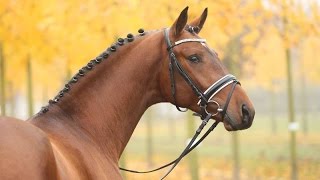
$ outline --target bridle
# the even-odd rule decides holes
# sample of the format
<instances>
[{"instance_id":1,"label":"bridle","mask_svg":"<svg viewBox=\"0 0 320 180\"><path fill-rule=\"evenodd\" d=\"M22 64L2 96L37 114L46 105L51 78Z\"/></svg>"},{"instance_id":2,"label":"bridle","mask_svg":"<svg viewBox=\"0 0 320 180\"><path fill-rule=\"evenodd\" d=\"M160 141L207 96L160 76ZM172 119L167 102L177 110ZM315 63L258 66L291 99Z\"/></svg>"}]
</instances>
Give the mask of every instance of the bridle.
<instances>
[{"instance_id":1,"label":"bridle","mask_svg":"<svg viewBox=\"0 0 320 180\"><path fill-rule=\"evenodd\" d=\"M226 112L221 109L219 103L211 99L217 94L217 93L230 84L237 84L239 83L233 75L229 74L224 76L214 83L204 92L202 92L185 71L176 57L173 51L174 47L184 43L191 42L195 42L204 43L207 41L204 39L185 39L177 41L172 45L172 44L169 38L169 29L165 29L165 39L167 44L167 48L170 58L169 67L171 86L171 92L174 99L174 103L179 111L182 111L180 107L177 105L175 96L176 94L175 82L174 73L174 66L178 71L180 75L181 75L191 88L199 99L198 105L201 109L200 115L201 119L205 119L210 113L206 109L209 103L215 103L218 107L216 114L211 114L212 117L216 115L220 112Z\"/></svg>"},{"instance_id":2,"label":"bridle","mask_svg":"<svg viewBox=\"0 0 320 180\"><path fill-rule=\"evenodd\" d=\"M120 170L126 171L134 173L148 173L156 171L172 165L171 169L160 179L164 179L174 168L180 161L181 159L195 148L212 132L219 122L215 121L203 136L196 142L195 141L209 120L220 113L223 121L225 116L227 113L227 109L236 86L240 82L233 75L229 74L224 76L215 82L203 92L199 88L196 84L186 72L178 60L173 50L175 46L185 43L192 42L204 43L207 41L204 39L195 39L197 38L185 39L179 40L172 44L169 37L169 28L164 30L164 35L167 46L167 50L169 54L169 69L171 85L171 93L173 97L174 104L179 111L184 111L177 105L176 100L176 85L174 75L175 68L191 88L195 94L199 99L197 104L200 108L200 113L194 115L200 116L202 122L196 131L195 135L193 137L179 157L173 161L167 164L155 169L147 171L139 171L126 169L120 167ZM226 100L223 109L217 101L213 100L213 97L222 90L229 85L232 85ZM211 113L206 109L211 102L217 105L217 110L215 113ZM237 124L228 118L228 122L233 128L237 129ZM192 31L194 27L190 27Z\"/></svg>"}]
</instances>

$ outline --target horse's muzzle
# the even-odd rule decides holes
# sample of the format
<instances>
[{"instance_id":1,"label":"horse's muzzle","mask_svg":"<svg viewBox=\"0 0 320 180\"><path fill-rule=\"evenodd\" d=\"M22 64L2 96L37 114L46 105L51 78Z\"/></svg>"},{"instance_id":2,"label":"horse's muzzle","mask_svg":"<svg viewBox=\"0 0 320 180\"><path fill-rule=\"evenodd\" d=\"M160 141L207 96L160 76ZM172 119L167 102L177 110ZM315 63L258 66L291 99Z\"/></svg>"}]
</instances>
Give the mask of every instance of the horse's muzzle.
<instances>
[{"instance_id":1,"label":"horse's muzzle","mask_svg":"<svg viewBox=\"0 0 320 180\"><path fill-rule=\"evenodd\" d=\"M240 122L238 122L233 118L234 117L228 114L230 113L226 113L225 117L223 121L224 125L226 129L226 130L231 131L241 130L246 129L250 127L251 127L255 114L255 110L253 109L249 109L244 103L241 107L241 118Z\"/></svg>"}]
</instances>

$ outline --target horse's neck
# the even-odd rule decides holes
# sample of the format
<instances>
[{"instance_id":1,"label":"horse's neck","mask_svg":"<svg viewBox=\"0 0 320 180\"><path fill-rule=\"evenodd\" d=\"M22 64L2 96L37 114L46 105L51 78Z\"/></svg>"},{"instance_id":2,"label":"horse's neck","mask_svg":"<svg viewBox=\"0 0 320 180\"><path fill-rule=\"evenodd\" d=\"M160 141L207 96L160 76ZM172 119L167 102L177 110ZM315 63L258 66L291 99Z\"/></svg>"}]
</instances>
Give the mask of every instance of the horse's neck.
<instances>
[{"instance_id":1,"label":"horse's neck","mask_svg":"<svg viewBox=\"0 0 320 180\"><path fill-rule=\"evenodd\" d=\"M114 159L118 159L130 138L136 126L144 112L149 106L163 100L159 92L159 85L158 78L160 69L163 50L163 42L160 40L161 36L158 31L158 35L142 37L131 43L118 48L116 52L112 53L109 58L97 65L76 83L72 85L70 91L57 103L49 106L49 111L43 115L39 115L34 119L41 119L42 127L48 120L44 119L52 117L61 124L65 121L72 121L73 126L66 128L78 128L77 132L84 132L89 135L102 150Z\"/></svg>"}]
</instances>

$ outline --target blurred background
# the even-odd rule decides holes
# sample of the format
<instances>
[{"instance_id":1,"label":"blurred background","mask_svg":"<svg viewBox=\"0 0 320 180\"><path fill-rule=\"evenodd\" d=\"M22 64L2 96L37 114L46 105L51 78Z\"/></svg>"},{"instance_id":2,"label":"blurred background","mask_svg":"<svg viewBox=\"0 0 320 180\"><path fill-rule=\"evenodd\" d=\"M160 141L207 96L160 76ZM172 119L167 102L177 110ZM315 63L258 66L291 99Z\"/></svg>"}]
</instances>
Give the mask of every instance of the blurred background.
<instances>
[{"instance_id":1,"label":"blurred background","mask_svg":"<svg viewBox=\"0 0 320 180\"><path fill-rule=\"evenodd\" d=\"M255 105L256 111L255 121L250 129L237 132L227 132L221 124L198 148L182 161L168 179L320 179L320 92L320 58L317 52L320 48L320 2L316 0L196 0L183 1L161 0L156 1L138 0L90 0L86 1L64 0L0 0L0 99L1 115L11 116L26 119L39 111L42 105L46 105L49 99L53 98L74 73L91 59L98 55L119 37L131 32L137 33L138 29L142 27L146 30L158 29L171 26L183 8L189 6L189 19L198 17L206 6L209 10L207 21L200 35L207 39L209 45L219 53L219 57L232 73L238 77ZM141 170L157 167L174 159L179 155L200 123L200 119L192 117L190 112L181 114L171 104L160 104L152 107L146 112L136 129L121 159L121 166ZM144 175L123 173L124 179L158 179L167 171L162 171Z\"/></svg>"}]
</instances>

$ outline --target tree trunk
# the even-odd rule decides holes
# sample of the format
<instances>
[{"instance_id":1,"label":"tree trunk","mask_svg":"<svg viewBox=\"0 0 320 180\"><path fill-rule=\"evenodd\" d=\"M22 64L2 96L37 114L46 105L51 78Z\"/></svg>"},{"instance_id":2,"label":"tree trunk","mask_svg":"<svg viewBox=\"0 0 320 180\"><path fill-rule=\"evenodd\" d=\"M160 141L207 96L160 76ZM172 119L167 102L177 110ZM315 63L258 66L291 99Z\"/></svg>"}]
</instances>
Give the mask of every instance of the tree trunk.
<instances>
[{"instance_id":1,"label":"tree trunk","mask_svg":"<svg viewBox=\"0 0 320 180\"><path fill-rule=\"evenodd\" d=\"M15 116L15 109L16 105L15 100L15 94L12 82L9 82L8 85L8 90L10 94L9 93L9 98L10 112L9 111L10 116Z\"/></svg>"},{"instance_id":2,"label":"tree trunk","mask_svg":"<svg viewBox=\"0 0 320 180\"><path fill-rule=\"evenodd\" d=\"M234 162L233 167L233 179L235 180L239 180L240 178L240 164L239 147L239 137L238 139L239 132L235 131L236 132L232 132L232 150Z\"/></svg>"},{"instance_id":3,"label":"tree trunk","mask_svg":"<svg viewBox=\"0 0 320 180\"><path fill-rule=\"evenodd\" d=\"M5 82L6 78L5 77L5 59L3 53L3 49L1 41L0 43L0 103L1 111L1 115L4 116L6 115L6 103Z\"/></svg>"},{"instance_id":4,"label":"tree trunk","mask_svg":"<svg viewBox=\"0 0 320 180\"><path fill-rule=\"evenodd\" d=\"M307 87L306 85L304 73L302 71L301 76L301 102L302 110L301 108L302 114L301 118L302 120L302 126L304 134L307 135L308 133L308 103L308 99L306 91Z\"/></svg>"},{"instance_id":5,"label":"tree trunk","mask_svg":"<svg viewBox=\"0 0 320 180\"><path fill-rule=\"evenodd\" d=\"M66 77L65 81L68 82L71 78L72 74L70 73L72 73L70 69L68 64L67 63L66 71L66 75L65 79Z\"/></svg>"},{"instance_id":6,"label":"tree trunk","mask_svg":"<svg viewBox=\"0 0 320 180\"><path fill-rule=\"evenodd\" d=\"M33 85L32 72L32 68L31 59L29 55L27 58L27 70L26 68L27 74L27 96L28 112L28 117L34 116L33 115L34 110L33 101Z\"/></svg>"},{"instance_id":7,"label":"tree trunk","mask_svg":"<svg viewBox=\"0 0 320 180\"><path fill-rule=\"evenodd\" d=\"M286 48L286 53L287 73L287 83L288 103L288 113L290 132L290 149L291 169L291 178L292 180L296 180L298 179L298 175L296 151L296 133L294 125L296 123L295 121L294 106L293 87L291 64L290 48Z\"/></svg>"},{"instance_id":8,"label":"tree trunk","mask_svg":"<svg viewBox=\"0 0 320 180\"><path fill-rule=\"evenodd\" d=\"M168 135L169 135L171 140L176 140L176 121L171 118L167 118L168 131ZM168 109L166 110L167 112L165 113L172 115L172 109Z\"/></svg>"},{"instance_id":9,"label":"tree trunk","mask_svg":"<svg viewBox=\"0 0 320 180\"><path fill-rule=\"evenodd\" d=\"M275 97L276 95L274 91L275 90L271 90L270 92L271 100L271 113L270 111L271 117L271 132L272 134L276 134L277 133L277 129L276 114L276 97ZM272 86L274 86L273 84Z\"/></svg>"},{"instance_id":10,"label":"tree trunk","mask_svg":"<svg viewBox=\"0 0 320 180\"><path fill-rule=\"evenodd\" d=\"M153 140L152 142L153 137L152 120L152 109L149 109L147 113L146 122L146 131L147 135L146 139L147 153L147 157L148 167L152 167L153 165Z\"/></svg>"},{"instance_id":11,"label":"tree trunk","mask_svg":"<svg viewBox=\"0 0 320 180\"><path fill-rule=\"evenodd\" d=\"M45 85L43 88L42 93L42 103L46 104L48 101L48 86Z\"/></svg>"},{"instance_id":12,"label":"tree trunk","mask_svg":"<svg viewBox=\"0 0 320 180\"><path fill-rule=\"evenodd\" d=\"M189 164L189 168L191 175L191 179L194 180L198 180L199 178L199 172L198 161L197 150L195 149L189 154L188 158ZM193 136L196 129L195 124L195 120L191 113L186 113L187 117L187 137L190 138Z\"/></svg>"},{"instance_id":13,"label":"tree trunk","mask_svg":"<svg viewBox=\"0 0 320 180\"><path fill-rule=\"evenodd\" d=\"M285 53L287 73L287 84L288 104L288 113L289 123L290 143L290 151L291 171L291 178L292 180L296 180L298 179L298 175L296 151L296 131L297 125L295 121L294 106L293 87L292 74L292 70L291 53L290 48L289 48L285 38L289 32L288 31L288 24L289 24L287 16L287 10L288 6L287 1L283 0L283 15L282 19L283 29L282 34L284 37ZM289 1L290 5L293 2Z\"/></svg>"}]
</instances>

